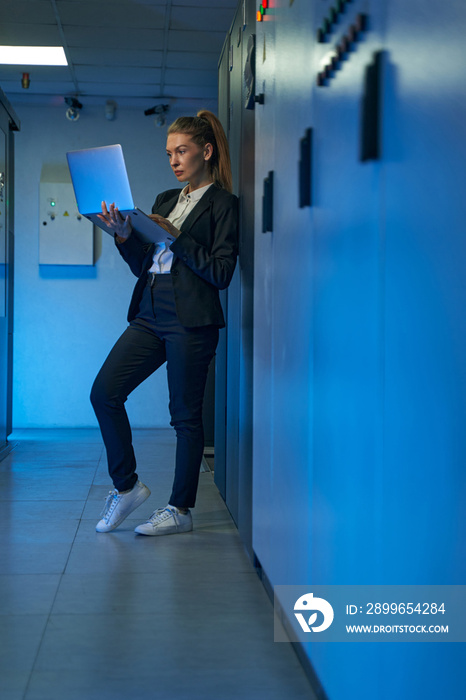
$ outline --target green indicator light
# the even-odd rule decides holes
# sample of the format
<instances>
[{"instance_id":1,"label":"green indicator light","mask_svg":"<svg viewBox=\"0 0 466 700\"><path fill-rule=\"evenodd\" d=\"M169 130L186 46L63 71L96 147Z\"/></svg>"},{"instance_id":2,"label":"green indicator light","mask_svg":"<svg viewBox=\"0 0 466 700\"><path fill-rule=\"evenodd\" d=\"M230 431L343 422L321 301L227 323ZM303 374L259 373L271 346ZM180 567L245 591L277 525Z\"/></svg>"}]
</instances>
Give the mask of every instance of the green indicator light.
<instances>
[{"instance_id":1,"label":"green indicator light","mask_svg":"<svg viewBox=\"0 0 466 700\"><path fill-rule=\"evenodd\" d=\"M56 206L56 205L55 201L51 201L51 205L52 207Z\"/></svg>"}]
</instances>

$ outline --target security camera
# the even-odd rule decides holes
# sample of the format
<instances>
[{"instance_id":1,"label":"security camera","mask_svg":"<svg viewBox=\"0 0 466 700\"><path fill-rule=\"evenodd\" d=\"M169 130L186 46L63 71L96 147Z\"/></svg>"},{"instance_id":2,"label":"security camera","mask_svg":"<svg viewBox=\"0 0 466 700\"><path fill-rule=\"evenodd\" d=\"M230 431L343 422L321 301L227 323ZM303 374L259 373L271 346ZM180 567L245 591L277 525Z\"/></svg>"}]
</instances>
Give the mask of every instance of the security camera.
<instances>
[{"instance_id":1,"label":"security camera","mask_svg":"<svg viewBox=\"0 0 466 700\"><path fill-rule=\"evenodd\" d=\"M157 105L144 111L144 115L148 116L155 114L158 115L162 115L169 110L169 105Z\"/></svg>"},{"instance_id":2,"label":"security camera","mask_svg":"<svg viewBox=\"0 0 466 700\"><path fill-rule=\"evenodd\" d=\"M70 108L66 111L66 118L71 121L76 121L79 119L80 115L80 111L76 109Z\"/></svg>"},{"instance_id":3,"label":"security camera","mask_svg":"<svg viewBox=\"0 0 466 700\"><path fill-rule=\"evenodd\" d=\"M66 104L70 107L74 109L78 109L79 110L83 108L83 106L76 97L68 96L64 98Z\"/></svg>"},{"instance_id":4,"label":"security camera","mask_svg":"<svg viewBox=\"0 0 466 700\"><path fill-rule=\"evenodd\" d=\"M83 106L78 99L74 97L69 96L64 98L65 102L69 107L66 111L66 118L71 121L77 121L80 115L80 111L83 107Z\"/></svg>"}]
</instances>

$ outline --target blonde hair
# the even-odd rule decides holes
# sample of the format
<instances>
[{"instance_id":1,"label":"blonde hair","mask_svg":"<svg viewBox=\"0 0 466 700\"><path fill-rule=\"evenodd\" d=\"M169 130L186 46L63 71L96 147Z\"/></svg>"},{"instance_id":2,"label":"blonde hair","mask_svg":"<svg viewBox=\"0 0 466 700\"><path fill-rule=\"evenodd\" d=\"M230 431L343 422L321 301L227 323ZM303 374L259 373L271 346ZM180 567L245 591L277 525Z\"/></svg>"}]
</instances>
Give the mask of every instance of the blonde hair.
<instances>
[{"instance_id":1,"label":"blonde hair","mask_svg":"<svg viewBox=\"0 0 466 700\"><path fill-rule=\"evenodd\" d=\"M208 161L214 183L222 187L231 193L232 191L232 181L231 164L227 139L221 123L217 117L210 111L206 110L202 110L198 112L196 117L180 117L171 124L168 129L168 134L177 133L184 133L191 136L192 141L202 148L208 143L212 144L213 150L212 156Z\"/></svg>"}]
</instances>

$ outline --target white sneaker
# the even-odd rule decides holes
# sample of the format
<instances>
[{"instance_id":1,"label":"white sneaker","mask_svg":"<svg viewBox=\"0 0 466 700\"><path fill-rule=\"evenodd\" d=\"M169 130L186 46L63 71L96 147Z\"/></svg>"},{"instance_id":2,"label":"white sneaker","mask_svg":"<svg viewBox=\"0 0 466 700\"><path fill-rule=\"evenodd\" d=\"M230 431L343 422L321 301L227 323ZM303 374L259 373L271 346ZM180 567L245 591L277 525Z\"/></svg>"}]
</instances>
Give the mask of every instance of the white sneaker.
<instances>
[{"instance_id":1,"label":"white sneaker","mask_svg":"<svg viewBox=\"0 0 466 700\"><path fill-rule=\"evenodd\" d=\"M104 509L102 513L102 518L98 523L96 527L96 532L109 532L116 528L127 516L144 502L150 495L150 490L139 480L130 492L121 494L117 489L110 491L106 501Z\"/></svg>"},{"instance_id":2,"label":"white sneaker","mask_svg":"<svg viewBox=\"0 0 466 700\"><path fill-rule=\"evenodd\" d=\"M154 536L187 532L193 530L192 516L190 510L185 514L178 511L176 507L168 505L166 507L157 509L150 517L148 521L136 527L135 532L143 535Z\"/></svg>"}]
</instances>

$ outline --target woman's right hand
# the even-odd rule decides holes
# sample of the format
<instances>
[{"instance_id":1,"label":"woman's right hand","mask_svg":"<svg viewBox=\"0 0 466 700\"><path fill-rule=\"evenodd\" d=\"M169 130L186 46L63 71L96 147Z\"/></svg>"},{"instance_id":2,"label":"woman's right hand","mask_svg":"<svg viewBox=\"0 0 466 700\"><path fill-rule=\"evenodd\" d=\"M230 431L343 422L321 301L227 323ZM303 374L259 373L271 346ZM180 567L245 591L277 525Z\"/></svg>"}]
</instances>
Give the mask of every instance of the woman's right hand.
<instances>
[{"instance_id":1,"label":"woman's right hand","mask_svg":"<svg viewBox=\"0 0 466 700\"><path fill-rule=\"evenodd\" d=\"M109 211L107 208L106 202L102 200L102 214L97 215L100 220L110 229L116 234L118 242L123 242L131 235L132 229L131 219L129 215L124 219L117 208L114 203L110 204Z\"/></svg>"}]
</instances>

